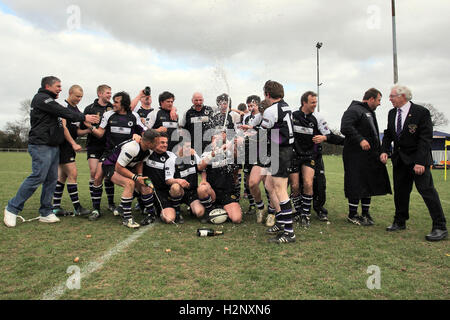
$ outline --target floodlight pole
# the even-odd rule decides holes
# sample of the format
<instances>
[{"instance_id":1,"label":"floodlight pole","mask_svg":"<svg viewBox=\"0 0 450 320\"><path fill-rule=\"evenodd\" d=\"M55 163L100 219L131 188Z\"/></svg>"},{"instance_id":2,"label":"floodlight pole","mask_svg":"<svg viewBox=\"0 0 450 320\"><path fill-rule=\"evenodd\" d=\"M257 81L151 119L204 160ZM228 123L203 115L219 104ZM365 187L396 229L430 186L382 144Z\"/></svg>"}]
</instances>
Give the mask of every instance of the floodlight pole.
<instances>
[{"instance_id":1,"label":"floodlight pole","mask_svg":"<svg viewBox=\"0 0 450 320\"><path fill-rule=\"evenodd\" d=\"M393 57L394 77L394 84L398 84L398 71L397 56L397 52L396 33L396 24L395 15L396 17L395 10L395 0L391 0L392 8L392 22L393 42Z\"/></svg>"},{"instance_id":2,"label":"floodlight pole","mask_svg":"<svg viewBox=\"0 0 450 320\"><path fill-rule=\"evenodd\" d=\"M322 84L319 79L320 78L319 67L319 51L323 44L322 42L317 42L316 46L317 50L317 109L319 113L320 111L320 103L319 92L319 88Z\"/></svg>"}]
</instances>

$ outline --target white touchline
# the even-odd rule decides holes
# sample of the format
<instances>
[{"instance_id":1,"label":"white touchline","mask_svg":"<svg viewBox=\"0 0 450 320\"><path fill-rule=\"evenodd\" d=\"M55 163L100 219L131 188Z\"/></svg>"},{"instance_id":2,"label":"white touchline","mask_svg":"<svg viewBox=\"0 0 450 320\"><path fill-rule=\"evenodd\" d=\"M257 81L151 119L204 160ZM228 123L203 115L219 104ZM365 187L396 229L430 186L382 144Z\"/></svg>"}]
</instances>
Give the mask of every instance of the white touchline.
<instances>
[{"instance_id":1,"label":"white touchline","mask_svg":"<svg viewBox=\"0 0 450 320\"><path fill-rule=\"evenodd\" d=\"M155 225L153 224L151 225L145 226L140 229L108 251L102 256L98 259L90 262L85 266L81 270L80 276L82 280L83 279L89 277L90 275L98 270L114 256L122 251L148 231ZM57 300L64 294L67 289L66 282L66 278L62 283L46 291L43 295L41 300Z\"/></svg>"}]
</instances>

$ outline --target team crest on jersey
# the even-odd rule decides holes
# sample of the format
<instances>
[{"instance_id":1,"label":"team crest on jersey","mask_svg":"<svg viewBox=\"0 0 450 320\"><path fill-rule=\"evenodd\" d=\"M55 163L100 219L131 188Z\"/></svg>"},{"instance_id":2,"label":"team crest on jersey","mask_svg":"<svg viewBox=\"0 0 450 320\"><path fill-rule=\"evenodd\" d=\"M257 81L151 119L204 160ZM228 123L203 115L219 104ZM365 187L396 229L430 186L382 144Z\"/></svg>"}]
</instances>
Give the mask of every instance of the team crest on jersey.
<instances>
[{"instance_id":1,"label":"team crest on jersey","mask_svg":"<svg viewBox=\"0 0 450 320\"><path fill-rule=\"evenodd\" d=\"M313 160L311 160L311 165L314 166L315 166L315 161Z\"/></svg>"},{"instance_id":2,"label":"team crest on jersey","mask_svg":"<svg viewBox=\"0 0 450 320\"><path fill-rule=\"evenodd\" d=\"M195 165L195 161L193 160L191 160L190 163L191 165Z\"/></svg>"},{"instance_id":3,"label":"team crest on jersey","mask_svg":"<svg viewBox=\"0 0 450 320\"><path fill-rule=\"evenodd\" d=\"M132 127L133 126L133 122L131 121L129 121L128 124L129 127Z\"/></svg>"},{"instance_id":4,"label":"team crest on jersey","mask_svg":"<svg viewBox=\"0 0 450 320\"><path fill-rule=\"evenodd\" d=\"M409 131L412 135L413 134L416 132L418 126L415 124L410 124L408 125Z\"/></svg>"},{"instance_id":5,"label":"team crest on jersey","mask_svg":"<svg viewBox=\"0 0 450 320\"><path fill-rule=\"evenodd\" d=\"M163 162L166 160L164 156L159 159Z\"/></svg>"},{"instance_id":6,"label":"team crest on jersey","mask_svg":"<svg viewBox=\"0 0 450 320\"><path fill-rule=\"evenodd\" d=\"M204 113L206 114L204 115L209 115L210 112L207 110L206 109Z\"/></svg>"}]
</instances>

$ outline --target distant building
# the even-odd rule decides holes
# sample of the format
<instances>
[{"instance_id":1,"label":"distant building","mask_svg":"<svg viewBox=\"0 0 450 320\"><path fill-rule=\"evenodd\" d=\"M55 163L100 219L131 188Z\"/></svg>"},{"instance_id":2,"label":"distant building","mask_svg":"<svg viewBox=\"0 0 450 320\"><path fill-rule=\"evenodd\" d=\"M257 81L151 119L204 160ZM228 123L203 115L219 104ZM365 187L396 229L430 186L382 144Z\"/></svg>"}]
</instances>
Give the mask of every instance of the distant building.
<instances>
[{"instance_id":1,"label":"distant building","mask_svg":"<svg viewBox=\"0 0 450 320\"><path fill-rule=\"evenodd\" d=\"M432 155L433 159L435 165L439 165L445 161L445 142L446 140L450 140L450 134L448 133L437 131L433 131L432 151ZM448 151L447 154L447 161L450 161L450 151Z\"/></svg>"}]
</instances>

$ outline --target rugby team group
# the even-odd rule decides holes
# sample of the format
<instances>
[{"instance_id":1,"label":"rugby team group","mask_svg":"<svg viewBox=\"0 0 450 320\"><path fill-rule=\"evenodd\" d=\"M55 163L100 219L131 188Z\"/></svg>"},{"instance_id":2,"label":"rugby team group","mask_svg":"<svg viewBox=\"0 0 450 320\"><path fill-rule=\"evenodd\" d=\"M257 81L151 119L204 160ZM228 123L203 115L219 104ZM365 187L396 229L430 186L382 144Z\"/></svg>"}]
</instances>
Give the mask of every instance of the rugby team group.
<instances>
[{"instance_id":1,"label":"rugby team group","mask_svg":"<svg viewBox=\"0 0 450 320\"><path fill-rule=\"evenodd\" d=\"M98 85L96 100L82 111L78 107L84 95L80 85L71 85L65 107L56 102L62 89L59 78L50 76L42 79L41 87L31 103L29 146L28 150L32 158L32 174L22 183L15 197L9 200L4 212L4 224L13 228L27 200L41 184L42 191L39 221L49 223L61 221L58 217L69 215L85 216L92 222L102 217L101 202L104 188L108 201L108 210L121 218L124 226L134 228L153 223L158 219L165 223L183 224L184 220L179 207L185 203L190 214L207 224L214 208L223 208L232 223L241 223L243 214L240 199L246 197L249 203L247 214L255 216L256 222L266 224L271 243L295 243L294 220L306 227L310 226L312 206L316 212L319 221L328 222L328 212L324 207L326 186L322 153L322 142L344 145L345 194L349 205L348 222L369 227L375 223L369 212L371 197L392 193L386 163L390 155L394 166L394 198L396 209L393 223L386 231L405 230L409 214L409 195L414 181L426 204L433 221L432 232L425 238L433 242L447 237L445 217L429 171L431 153L430 116L426 109L411 102L411 91L403 86L394 86L389 97L394 107L389 114L388 125L381 144L375 112L382 98L381 92L373 88L366 91L361 101L353 101L342 116L341 132L345 137L331 132L326 122L316 110L317 94L309 90L300 97L300 107L290 107L284 100L284 88L279 82L269 80L263 86L263 100L257 95L251 95L234 109L228 93L217 96L215 108L205 105L203 95L197 91L192 97L192 105L183 115L179 115L174 105L175 95L167 90L158 96L159 108L152 108L151 87L146 87L133 99L124 91L113 94L109 85ZM89 186L93 210L82 207L78 194L76 153L83 149L76 138L87 135L87 157L90 173ZM70 213L60 206L66 185L74 209ZM119 206L114 204L115 184L123 188ZM132 215L133 208L141 212L143 219L138 223ZM260 190L266 190L267 209ZM359 201L363 214L358 215Z\"/></svg>"}]
</instances>

